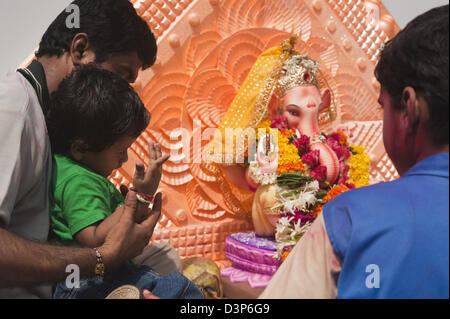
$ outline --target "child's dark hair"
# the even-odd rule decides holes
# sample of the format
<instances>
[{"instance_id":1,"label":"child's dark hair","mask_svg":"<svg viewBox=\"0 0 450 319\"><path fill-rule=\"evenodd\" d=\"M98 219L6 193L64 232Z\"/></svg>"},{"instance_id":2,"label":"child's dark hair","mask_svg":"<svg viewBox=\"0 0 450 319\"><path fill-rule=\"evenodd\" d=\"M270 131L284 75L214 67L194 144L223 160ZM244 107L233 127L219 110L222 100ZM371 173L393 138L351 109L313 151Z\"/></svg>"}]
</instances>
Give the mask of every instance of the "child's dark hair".
<instances>
[{"instance_id":1,"label":"child's dark hair","mask_svg":"<svg viewBox=\"0 0 450 319\"><path fill-rule=\"evenodd\" d=\"M69 52L72 41L75 35L79 33L87 33L89 41L95 53L96 58L95 62L100 63L105 62L113 53L125 53L136 52L143 65L143 69L149 68L155 63L157 52L157 45L155 37L146 22L139 16L131 3L127 0L76 0L71 3L78 6L80 17L80 28L68 28L66 21L72 13L69 11L63 10L49 27L41 39L38 51L35 53L36 57L41 57L46 55L59 57L65 52Z\"/></svg>"},{"instance_id":2,"label":"child's dark hair","mask_svg":"<svg viewBox=\"0 0 450 319\"><path fill-rule=\"evenodd\" d=\"M64 155L70 156L70 149L73 142L80 140L84 142L86 146L85 151L99 152L111 146L121 137L125 135L137 138L148 126L150 119L150 114L133 88L119 75L106 70L99 69L93 64L88 64L78 69L62 81L57 91L52 94L50 108L47 114L47 124L53 152Z\"/></svg>"}]
</instances>

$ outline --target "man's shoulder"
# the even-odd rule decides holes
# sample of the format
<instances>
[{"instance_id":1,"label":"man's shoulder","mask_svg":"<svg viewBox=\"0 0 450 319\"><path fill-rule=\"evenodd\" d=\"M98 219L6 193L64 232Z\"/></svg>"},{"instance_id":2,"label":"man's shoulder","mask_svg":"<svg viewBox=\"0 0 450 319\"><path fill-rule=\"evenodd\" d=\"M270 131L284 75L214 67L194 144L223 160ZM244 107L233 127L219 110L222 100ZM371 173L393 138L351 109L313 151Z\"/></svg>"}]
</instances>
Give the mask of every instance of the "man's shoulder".
<instances>
[{"instance_id":1,"label":"man's shoulder","mask_svg":"<svg viewBox=\"0 0 450 319\"><path fill-rule=\"evenodd\" d=\"M368 218L381 218L382 214L390 214L392 211L392 207L404 206L404 201L402 181L394 180L395 181L384 182L364 187L354 189L343 193L333 199L325 205L322 214L324 219L326 230L335 251L341 259L344 257L354 229L363 229L360 225L367 225Z\"/></svg>"},{"instance_id":2,"label":"man's shoulder","mask_svg":"<svg viewBox=\"0 0 450 319\"><path fill-rule=\"evenodd\" d=\"M24 113L27 111L30 99L30 89L27 85L26 81L21 75L16 72L9 72L7 76L0 80L0 112L7 112Z\"/></svg>"},{"instance_id":3,"label":"man's shoulder","mask_svg":"<svg viewBox=\"0 0 450 319\"><path fill-rule=\"evenodd\" d=\"M438 192L448 192L448 185L446 189L439 183L439 179L431 173L427 172L422 175L407 174L397 179L390 181L382 182L364 187L359 188L348 191L336 197L333 201L344 203L360 203L364 206L382 202L387 200L393 203L398 202L404 202L405 197L411 197L419 191L423 193L424 182L430 187L429 191Z\"/></svg>"},{"instance_id":4,"label":"man's shoulder","mask_svg":"<svg viewBox=\"0 0 450 319\"><path fill-rule=\"evenodd\" d=\"M381 198L391 197L396 193L402 191L402 185L403 181L399 179L397 180L383 182L367 186L354 189L343 193L331 201L330 203L338 204L339 203L345 203L364 202L364 204L368 204L369 201L377 201Z\"/></svg>"},{"instance_id":5,"label":"man's shoulder","mask_svg":"<svg viewBox=\"0 0 450 319\"><path fill-rule=\"evenodd\" d=\"M333 199L325 205L324 212L330 213L333 211L340 211L344 210L349 213L352 212L365 211L369 208L374 208L383 205L403 205L407 192L404 191L408 187L403 179L398 179L392 181L384 182L367 186L354 189L341 194Z\"/></svg>"}]
</instances>

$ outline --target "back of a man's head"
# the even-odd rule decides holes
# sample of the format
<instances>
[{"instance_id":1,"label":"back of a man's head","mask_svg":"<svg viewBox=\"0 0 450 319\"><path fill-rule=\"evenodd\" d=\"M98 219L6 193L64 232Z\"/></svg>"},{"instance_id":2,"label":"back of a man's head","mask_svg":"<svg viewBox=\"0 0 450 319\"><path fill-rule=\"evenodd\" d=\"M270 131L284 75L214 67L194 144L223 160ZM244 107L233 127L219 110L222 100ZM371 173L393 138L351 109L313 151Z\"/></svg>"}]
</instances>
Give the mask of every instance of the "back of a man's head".
<instances>
[{"instance_id":1,"label":"back of a man's head","mask_svg":"<svg viewBox=\"0 0 450 319\"><path fill-rule=\"evenodd\" d=\"M393 97L394 107L399 110L403 107L400 101L404 88L411 87L424 98L428 105L429 113L429 119L426 128L434 145L444 145L449 143L449 6L445 5L431 10L419 16L409 23L402 31L386 44L375 70L375 74L382 86Z\"/></svg>"},{"instance_id":2,"label":"back of a man's head","mask_svg":"<svg viewBox=\"0 0 450 319\"><path fill-rule=\"evenodd\" d=\"M136 12L131 3L127 0L76 0L71 3L79 7L80 23L79 27L67 27L67 19L72 12L62 11L49 27L42 38L37 52L35 57L51 56L55 56L59 57L66 52L69 52L74 36L79 33L87 33L90 44L95 52L96 63L101 63L107 60L112 54L119 53L127 53L136 52L142 63L143 70L153 65L156 59L157 46L155 38L147 24Z\"/></svg>"}]
</instances>

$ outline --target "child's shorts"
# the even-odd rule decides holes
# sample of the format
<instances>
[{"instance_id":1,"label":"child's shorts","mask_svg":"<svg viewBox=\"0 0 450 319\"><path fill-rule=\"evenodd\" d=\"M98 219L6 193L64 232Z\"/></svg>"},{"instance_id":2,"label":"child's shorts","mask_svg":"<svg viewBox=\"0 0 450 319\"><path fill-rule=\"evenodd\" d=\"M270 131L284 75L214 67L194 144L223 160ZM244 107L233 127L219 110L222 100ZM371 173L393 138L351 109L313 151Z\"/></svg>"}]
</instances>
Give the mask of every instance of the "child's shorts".
<instances>
[{"instance_id":1,"label":"child's shorts","mask_svg":"<svg viewBox=\"0 0 450 319\"><path fill-rule=\"evenodd\" d=\"M153 271L147 266L143 265L127 264L116 271L105 275L104 279L97 279L93 278L80 280L79 287L68 288L65 282L58 283L53 294L53 298L58 299L103 299L114 290L119 287L125 285L135 285L141 292L145 288L161 299L203 299L204 297L201 291L195 284L178 272L174 272L168 275L160 275ZM74 286L75 282L71 280L71 286Z\"/></svg>"}]
</instances>

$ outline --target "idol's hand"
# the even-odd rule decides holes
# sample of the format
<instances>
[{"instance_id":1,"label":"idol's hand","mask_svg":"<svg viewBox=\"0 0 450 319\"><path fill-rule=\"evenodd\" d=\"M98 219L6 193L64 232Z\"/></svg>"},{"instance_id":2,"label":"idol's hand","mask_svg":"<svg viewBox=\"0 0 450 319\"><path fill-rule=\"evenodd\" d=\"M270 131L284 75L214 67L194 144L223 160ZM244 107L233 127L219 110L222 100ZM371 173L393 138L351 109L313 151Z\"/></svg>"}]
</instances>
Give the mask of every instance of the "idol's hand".
<instances>
[{"instance_id":1,"label":"idol's hand","mask_svg":"<svg viewBox=\"0 0 450 319\"><path fill-rule=\"evenodd\" d=\"M270 155L260 152L258 149L257 156L257 161L261 171L261 173L265 174L269 174L276 173L278 166L279 153L279 149L275 148L274 152L276 153L271 156Z\"/></svg>"}]
</instances>

